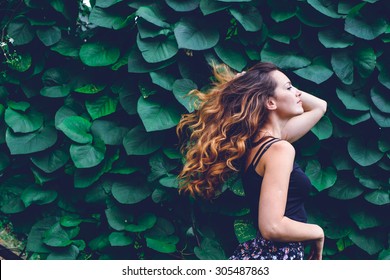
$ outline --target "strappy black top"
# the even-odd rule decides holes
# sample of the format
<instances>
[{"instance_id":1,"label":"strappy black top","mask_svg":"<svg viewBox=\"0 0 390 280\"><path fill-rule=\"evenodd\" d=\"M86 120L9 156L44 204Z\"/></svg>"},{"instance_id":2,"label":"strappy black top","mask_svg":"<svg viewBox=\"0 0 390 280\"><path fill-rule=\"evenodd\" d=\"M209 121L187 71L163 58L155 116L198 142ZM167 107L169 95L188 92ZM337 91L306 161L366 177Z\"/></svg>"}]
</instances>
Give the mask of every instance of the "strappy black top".
<instances>
[{"instance_id":1,"label":"strappy black top","mask_svg":"<svg viewBox=\"0 0 390 280\"><path fill-rule=\"evenodd\" d=\"M304 206L304 201L308 196L312 186L309 179L297 163L294 161L293 169L291 173L289 182L285 214L288 218L302 222L307 222L307 215ZM258 210L261 186L263 178L256 171L256 167L264 153L268 150L271 145L282 140L277 138L271 137L271 139L264 142L257 152L248 168L242 175L242 181L246 197L249 201L251 218L253 219L254 225L258 225Z\"/></svg>"}]
</instances>

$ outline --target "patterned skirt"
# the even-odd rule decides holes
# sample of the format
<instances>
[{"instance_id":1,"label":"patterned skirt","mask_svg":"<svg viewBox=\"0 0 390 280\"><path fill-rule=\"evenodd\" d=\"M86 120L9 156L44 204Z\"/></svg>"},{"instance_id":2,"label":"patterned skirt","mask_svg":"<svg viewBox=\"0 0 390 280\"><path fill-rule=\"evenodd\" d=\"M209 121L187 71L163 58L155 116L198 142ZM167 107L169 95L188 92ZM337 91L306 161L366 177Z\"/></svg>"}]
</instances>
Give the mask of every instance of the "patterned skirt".
<instances>
[{"instance_id":1,"label":"patterned skirt","mask_svg":"<svg viewBox=\"0 0 390 280\"><path fill-rule=\"evenodd\" d=\"M304 247L302 242L291 242L285 243L279 242L275 242L267 240L258 234L256 238L250 240L239 244L232 256L229 257L229 260L303 260L304 254Z\"/></svg>"}]
</instances>

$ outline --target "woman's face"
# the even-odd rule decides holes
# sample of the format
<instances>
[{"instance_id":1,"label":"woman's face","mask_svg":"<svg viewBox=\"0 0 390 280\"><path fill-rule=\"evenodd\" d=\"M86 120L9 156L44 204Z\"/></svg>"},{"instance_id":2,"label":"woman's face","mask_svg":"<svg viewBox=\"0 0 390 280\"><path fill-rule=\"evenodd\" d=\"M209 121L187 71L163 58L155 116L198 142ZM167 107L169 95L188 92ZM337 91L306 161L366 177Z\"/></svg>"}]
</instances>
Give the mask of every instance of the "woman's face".
<instances>
[{"instance_id":1,"label":"woman's face","mask_svg":"<svg viewBox=\"0 0 390 280\"><path fill-rule=\"evenodd\" d=\"M294 116L302 114L304 112L300 98L301 94L299 90L292 86L291 82L285 74L279 71L272 71L271 75L275 80L277 85L275 89L274 101L276 106L275 111L283 118L290 118Z\"/></svg>"}]
</instances>

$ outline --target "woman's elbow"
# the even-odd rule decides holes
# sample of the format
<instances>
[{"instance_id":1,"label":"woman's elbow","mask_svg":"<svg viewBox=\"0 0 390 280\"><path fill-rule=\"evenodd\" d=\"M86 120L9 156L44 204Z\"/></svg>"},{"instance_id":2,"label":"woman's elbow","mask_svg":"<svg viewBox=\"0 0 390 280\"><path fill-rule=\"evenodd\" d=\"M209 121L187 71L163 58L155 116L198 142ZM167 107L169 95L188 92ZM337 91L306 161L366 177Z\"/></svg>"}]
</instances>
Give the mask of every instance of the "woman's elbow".
<instances>
[{"instance_id":1,"label":"woman's elbow","mask_svg":"<svg viewBox=\"0 0 390 280\"><path fill-rule=\"evenodd\" d=\"M323 114L325 114L327 110L327 102L324 100L323 99L320 105L320 108Z\"/></svg>"},{"instance_id":2,"label":"woman's elbow","mask_svg":"<svg viewBox=\"0 0 390 280\"><path fill-rule=\"evenodd\" d=\"M272 225L264 227L259 227L259 230L262 237L267 240L272 241L279 241L279 240L281 237L281 235L279 231L277 226L273 226Z\"/></svg>"}]
</instances>

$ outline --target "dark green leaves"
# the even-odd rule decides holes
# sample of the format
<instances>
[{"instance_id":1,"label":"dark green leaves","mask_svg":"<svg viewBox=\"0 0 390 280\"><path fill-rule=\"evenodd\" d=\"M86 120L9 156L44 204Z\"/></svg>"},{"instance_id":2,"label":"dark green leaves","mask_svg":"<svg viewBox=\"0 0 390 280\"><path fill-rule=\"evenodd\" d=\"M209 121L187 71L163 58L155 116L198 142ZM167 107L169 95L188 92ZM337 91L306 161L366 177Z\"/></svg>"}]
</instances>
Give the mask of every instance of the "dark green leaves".
<instances>
[{"instance_id":1,"label":"dark green leaves","mask_svg":"<svg viewBox=\"0 0 390 280\"><path fill-rule=\"evenodd\" d=\"M83 144L91 143L93 138L90 132L91 123L85 119L81 117L77 116L72 116L65 119L58 125L58 129L59 129L64 132L64 134L70 138L72 140L78 143Z\"/></svg>"},{"instance_id":2,"label":"dark green leaves","mask_svg":"<svg viewBox=\"0 0 390 280\"><path fill-rule=\"evenodd\" d=\"M373 164L380 160L383 156L383 153L378 150L378 143L374 139L368 138L360 138L354 137L349 140L348 145L348 151L353 160L355 160L359 165L364 166L368 166Z\"/></svg>"},{"instance_id":3,"label":"dark green leaves","mask_svg":"<svg viewBox=\"0 0 390 280\"><path fill-rule=\"evenodd\" d=\"M51 127L44 127L39 130L35 132L20 135L14 133L9 129L7 130L6 135L6 142L11 154L15 155L18 154L28 154L36 152L42 151L54 145L57 140L57 133L55 129Z\"/></svg>"},{"instance_id":4,"label":"dark green leaves","mask_svg":"<svg viewBox=\"0 0 390 280\"><path fill-rule=\"evenodd\" d=\"M105 66L113 64L119 59L120 54L120 50L105 43L98 42L96 43L87 43L83 45L80 50L80 58L83 63L89 66Z\"/></svg>"},{"instance_id":5,"label":"dark green leaves","mask_svg":"<svg viewBox=\"0 0 390 280\"><path fill-rule=\"evenodd\" d=\"M214 47L217 43L219 39L219 34L217 30L213 25L206 22L199 22L191 18L182 18L176 25L174 29L174 33L178 44L178 47L193 50L203 50L208 49Z\"/></svg>"},{"instance_id":6,"label":"dark green leaves","mask_svg":"<svg viewBox=\"0 0 390 280\"><path fill-rule=\"evenodd\" d=\"M385 32L386 28L386 22L385 15L374 7L365 3L362 3L353 8L350 12L346 18L345 23L345 30L350 33L360 38L367 40L371 40L377 37L381 34Z\"/></svg>"},{"instance_id":7,"label":"dark green leaves","mask_svg":"<svg viewBox=\"0 0 390 280\"><path fill-rule=\"evenodd\" d=\"M156 101L140 97L138 101L137 110L140 116L145 128L147 132L153 131L164 130L176 126L180 119L180 113L177 107L172 104L165 104L160 101Z\"/></svg>"},{"instance_id":8,"label":"dark green leaves","mask_svg":"<svg viewBox=\"0 0 390 280\"><path fill-rule=\"evenodd\" d=\"M310 179L314 187L319 191L321 191L332 186L335 182L337 178L337 174L335 169L331 167L323 168L321 168L321 166L319 162L315 160L310 160L306 168L305 172L306 174Z\"/></svg>"}]
</instances>

